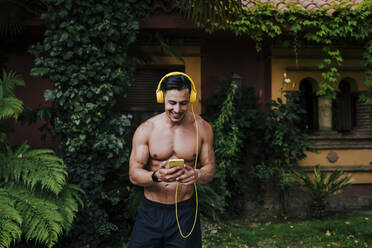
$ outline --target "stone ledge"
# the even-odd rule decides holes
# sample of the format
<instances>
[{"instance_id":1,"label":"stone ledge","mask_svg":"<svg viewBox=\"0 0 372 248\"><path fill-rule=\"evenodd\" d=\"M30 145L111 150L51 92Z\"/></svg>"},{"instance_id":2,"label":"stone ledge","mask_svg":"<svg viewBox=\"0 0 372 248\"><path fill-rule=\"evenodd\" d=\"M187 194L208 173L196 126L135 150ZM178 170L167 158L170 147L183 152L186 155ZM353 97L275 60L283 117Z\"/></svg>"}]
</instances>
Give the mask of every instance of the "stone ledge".
<instances>
[{"instance_id":1,"label":"stone ledge","mask_svg":"<svg viewBox=\"0 0 372 248\"><path fill-rule=\"evenodd\" d=\"M308 138L312 144L310 147L313 149L321 150L328 149L372 149L372 135L348 135L325 133L323 135L321 134L308 135Z\"/></svg>"},{"instance_id":2,"label":"stone ledge","mask_svg":"<svg viewBox=\"0 0 372 248\"><path fill-rule=\"evenodd\" d=\"M345 172L372 172L372 163L371 161L370 165L347 165L329 166L321 165L319 166L321 171L328 172L336 171L337 170L341 170ZM313 172L316 166L300 166L301 169L306 172Z\"/></svg>"}]
</instances>

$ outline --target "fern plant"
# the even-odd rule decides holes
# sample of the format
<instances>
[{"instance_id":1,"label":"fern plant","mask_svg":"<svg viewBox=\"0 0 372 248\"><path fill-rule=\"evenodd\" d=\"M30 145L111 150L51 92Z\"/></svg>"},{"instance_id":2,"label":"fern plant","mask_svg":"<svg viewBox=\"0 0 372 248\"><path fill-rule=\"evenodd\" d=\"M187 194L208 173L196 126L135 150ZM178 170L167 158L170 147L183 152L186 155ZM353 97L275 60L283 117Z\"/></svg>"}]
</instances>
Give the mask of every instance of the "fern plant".
<instances>
[{"instance_id":1,"label":"fern plant","mask_svg":"<svg viewBox=\"0 0 372 248\"><path fill-rule=\"evenodd\" d=\"M28 241L32 240L39 244L49 247L53 247L62 233L70 229L79 206L82 205L81 195L84 192L76 185L66 183L67 172L66 167L62 160L54 154L53 150L47 149L40 149L30 150L28 145L25 143L13 151L10 146L3 142L3 149L0 153L0 248L7 248L21 239L22 235ZM15 85L24 85L23 81L17 74L13 73L7 74L4 70L1 82L0 93L0 120L10 117L17 117L22 110L22 102L14 97L13 89Z\"/></svg>"},{"instance_id":2,"label":"fern plant","mask_svg":"<svg viewBox=\"0 0 372 248\"><path fill-rule=\"evenodd\" d=\"M295 174L300 180L301 184L299 185L301 189L309 193L311 197L311 200L309 204L309 212L311 217L318 218L324 217L326 214L326 207L325 200L326 198L337 194L342 192L346 187L352 184L353 179L350 175L346 175L344 171L337 170L333 172L327 177L327 173L320 171L320 167L316 166L314 169L313 178L312 180L305 172L296 169Z\"/></svg>"},{"instance_id":3,"label":"fern plant","mask_svg":"<svg viewBox=\"0 0 372 248\"><path fill-rule=\"evenodd\" d=\"M16 85L21 86L25 85L24 81L19 75L14 72L10 72L8 73L4 70L2 74L2 78L0 80L0 120L5 119L11 117L17 118L22 111L23 107L22 101L16 98L14 94L14 88Z\"/></svg>"}]
</instances>

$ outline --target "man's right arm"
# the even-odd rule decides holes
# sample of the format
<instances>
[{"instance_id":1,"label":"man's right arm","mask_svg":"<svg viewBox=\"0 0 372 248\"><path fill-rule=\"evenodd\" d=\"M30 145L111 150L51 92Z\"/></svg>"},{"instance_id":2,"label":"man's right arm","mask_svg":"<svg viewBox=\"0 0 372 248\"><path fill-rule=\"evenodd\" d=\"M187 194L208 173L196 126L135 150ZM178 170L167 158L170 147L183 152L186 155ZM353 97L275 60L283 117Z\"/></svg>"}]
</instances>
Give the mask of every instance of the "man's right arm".
<instances>
[{"instance_id":1,"label":"man's right arm","mask_svg":"<svg viewBox=\"0 0 372 248\"><path fill-rule=\"evenodd\" d=\"M134 184L143 187L151 186L155 183L152 179L152 172L145 169L146 164L147 165L149 157L149 149L148 142L152 127L151 123L146 122L140 125L135 132L134 137L133 135L132 149L130 157L129 172L130 181Z\"/></svg>"}]
</instances>

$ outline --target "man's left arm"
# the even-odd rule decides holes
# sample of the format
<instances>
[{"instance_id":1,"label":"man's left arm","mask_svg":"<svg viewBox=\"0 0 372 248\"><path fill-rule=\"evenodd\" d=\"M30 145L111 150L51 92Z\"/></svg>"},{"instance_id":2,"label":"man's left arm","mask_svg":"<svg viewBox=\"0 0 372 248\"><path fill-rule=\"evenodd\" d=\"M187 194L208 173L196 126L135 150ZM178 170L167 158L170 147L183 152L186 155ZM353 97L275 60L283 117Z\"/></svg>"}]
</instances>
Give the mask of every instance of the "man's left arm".
<instances>
[{"instance_id":1,"label":"man's left arm","mask_svg":"<svg viewBox=\"0 0 372 248\"><path fill-rule=\"evenodd\" d=\"M201 144L201 148L199 156L200 169L196 169L192 166L185 166L184 171L185 169L185 174L176 179L178 181L186 185L189 185L197 182L201 184L205 184L209 182L213 179L216 170L215 167L215 158L213 146L213 132L210 124L201 119L199 129L200 127Z\"/></svg>"},{"instance_id":2,"label":"man's left arm","mask_svg":"<svg viewBox=\"0 0 372 248\"><path fill-rule=\"evenodd\" d=\"M202 137L202 141L199 161L201 168L196 170L198 175L197 182L201 184L205 184L211 181L213 178L215 174L216 169L215 168L215 158L213 146L213 132L211 127L210 124L203 120L202 121L201 125Z\"/></svg>"}]
</instances>

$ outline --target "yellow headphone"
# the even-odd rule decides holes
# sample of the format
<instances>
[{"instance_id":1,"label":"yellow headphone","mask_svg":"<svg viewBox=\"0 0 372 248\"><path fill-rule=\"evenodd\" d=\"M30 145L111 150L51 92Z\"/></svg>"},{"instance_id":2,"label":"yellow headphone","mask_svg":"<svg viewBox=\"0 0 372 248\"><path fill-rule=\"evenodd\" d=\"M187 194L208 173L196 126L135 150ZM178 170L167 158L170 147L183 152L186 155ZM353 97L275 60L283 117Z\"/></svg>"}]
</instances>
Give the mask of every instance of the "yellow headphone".
<instances>
[{"instance_id":1,"label":"yellow headphone","mask_svg":"<svg viewBox=\"0 0 372 248\"><path fill-rule=\"evenodd\" d=\"M194 103L196 100L196 96L197 92L193 80L186 74L182 72L173 72L166 74L159 82L156 92L157 102L159 103L163 103L164 101L164 92L160 89L162 83L165 78L172 76L178 75L182 75L188 78L191 83L190 102L190 103ZM189 233L185 235L182 231L181 228L178 217L178 209L177 205L178 201L178 187L179 183L177 181L176 185L175 200L175 212L177 224L179 231L180 234L182 238L188 238L192 233L195 227L197 219L198 211L198 200L197 187L195 182L194 184L196 203L195 213L193 225ZM193 107L193 104L191 104L191 107L194 119L196 132L196 155L194 167L195 169L197 168L198 154L198 127Z\"/></svg>"},{"instance_id":2,"label":"yellow headphone","mask_svg":"<svg viewBox=\"0 0 372 248\"><path fill-rule=\"evenodd\" d=\"M182 75L188 78L191 83L190 102L191 103L197 102L196 101L196 97L197 93L195 85L192 79L186 74L182 72L171 72L167 74L159 81L159 83L156 92L156 98L158 103L164 103L164 93L161 89L161 85L164 79L165 79L168 77L178 75Z\"/></svg>"}]
</instances>

